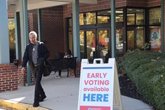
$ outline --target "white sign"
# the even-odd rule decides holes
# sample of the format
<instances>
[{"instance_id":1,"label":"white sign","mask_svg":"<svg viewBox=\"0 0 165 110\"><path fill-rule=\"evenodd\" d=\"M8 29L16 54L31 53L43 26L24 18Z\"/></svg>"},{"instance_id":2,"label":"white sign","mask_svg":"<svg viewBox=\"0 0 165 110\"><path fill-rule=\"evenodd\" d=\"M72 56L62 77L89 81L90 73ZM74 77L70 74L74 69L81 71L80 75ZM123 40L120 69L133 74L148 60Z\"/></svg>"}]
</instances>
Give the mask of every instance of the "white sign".
<instances>
[{"instance_id":1,"label":"white sign","mask_svg":"<svg viewBox=\"0 0 165 110\"><path fill-rule=\"evenodd\" d=\"M87 59L83 59L81 63L81 74L80 78L79 95L78 110L113 110L114 101L115 102L119 102L118 106L119 105L121 105L121 101L120 99L116 101L113 100L114 92L114 85L116 85L114 80L116 79L115 76L116 65L115 64L115 59L109 59L109 62L104 64L103 63L102 59L96 59L94 60L94 64L89 64ZM118 94L117 98L121 98L120 97L119 85L117 86L118 90ZM98 60L101 63L97 64ZM118 108L123 108L121 107L120 107ZM121 109L120 109L118 110L123 110Z\"/></svg>"}]
</instances>

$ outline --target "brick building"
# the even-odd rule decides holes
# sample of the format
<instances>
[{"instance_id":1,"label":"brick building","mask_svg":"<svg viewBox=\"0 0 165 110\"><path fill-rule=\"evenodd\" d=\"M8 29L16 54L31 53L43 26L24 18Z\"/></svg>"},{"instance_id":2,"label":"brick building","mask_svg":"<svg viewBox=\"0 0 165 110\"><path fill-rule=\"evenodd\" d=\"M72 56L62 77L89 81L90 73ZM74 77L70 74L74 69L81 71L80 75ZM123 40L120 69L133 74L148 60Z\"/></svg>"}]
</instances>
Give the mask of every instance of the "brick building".
<instances>
[{"instance_id":1,"label":"brick building","mask_svg":"<svg viewBox=\"0 0 165 110\"><path fill-rule=\"evenodd\" d=\"M164 37L162 37L161 28L161 9L160 0L140 0L136 1L132 0L116 0L116 46L117 54L124 54L128 50L137 49L135 48L143 49L146 44L150 44L150 49L156 51L165 51L160 47L164 47ZM111 26L111 22L110 0L97 0L97 4L86 4L80 3L79 23L80 25L80 48L81 58L88 58L92 57L90 52L95 51L97 54L99 58L102 51L104 57L112 49L110 48L111 42L111 35L110 30ZM73 51L73 47L72 24L72 4L63 5L39 9L40 18L40 22L41 40L46 42L51 54L50 58L53 58L57 52L64 52L68 48ZM38 30L37 10L33 9L35 10L30 10L28 15L29 17L29 30Z\"/></svg>"},{"instance_id":2,"label":"brick building","mask_svg":"<svg viewBox=\"0 0 165 110\"><path fill-rule=\"evenodd\" d=\"M116 51L117 55L123 55L126 51L136 49L142 49L146 48L152 51L165 51L165 38L163 30L164 30L164 24L165 18L163 13L165 5L162 1L164 0L115 0L116 8L116 28ZM79 6L80 10L79 17L80 32L79 33L80 45L80 54L81 58L87 58L100 57L105 58L109 51L111 52L111 14L110 0L97 0L97 3L89 4L80 3ZM68 48L73 51L73 32L72 11L72 3L67 3L62 5L46 7L37 9L33 9L28 11L28 30L34 30L38 32L40 36L41 41L45 42L50 52L50 58L54 58L55 54L58 52L64 52ZM17 23L15 23L14 18L15 14L8 12L9 20L9 34L9 38L10 58L10 62L17 58L21 61L22 55L21 57L22 52L20 51L16 51L16 44L18 50L22 49L21 48L21 35L20 18L19 20L20 13L16 11L16 19ZM15 31L17 34L15 38ZM17 39L17 42L14 40ZM163 8L160 6L164 6ZM20 75L24 77L24 75Z\"/></svg>"}]
</instances>

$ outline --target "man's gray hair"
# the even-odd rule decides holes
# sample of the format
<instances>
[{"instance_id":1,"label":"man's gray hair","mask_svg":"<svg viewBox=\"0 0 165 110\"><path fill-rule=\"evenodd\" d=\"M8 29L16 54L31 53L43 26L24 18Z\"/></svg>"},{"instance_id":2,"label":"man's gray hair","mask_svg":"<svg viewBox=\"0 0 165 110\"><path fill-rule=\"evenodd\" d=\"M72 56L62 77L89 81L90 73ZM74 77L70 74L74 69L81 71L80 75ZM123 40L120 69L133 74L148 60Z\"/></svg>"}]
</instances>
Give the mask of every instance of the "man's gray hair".
<instances>
[{"instance_id":1,"label":"man's gray hair","mask_svg":"<svg viewBox=\"0 0 165 110\"><path fill-rule=\"evenodd\" d=\"M28 34L30 35L28 36L33 35L37 38L37 33L34 31L32 31Z\"/></svg>"}]
</instances>

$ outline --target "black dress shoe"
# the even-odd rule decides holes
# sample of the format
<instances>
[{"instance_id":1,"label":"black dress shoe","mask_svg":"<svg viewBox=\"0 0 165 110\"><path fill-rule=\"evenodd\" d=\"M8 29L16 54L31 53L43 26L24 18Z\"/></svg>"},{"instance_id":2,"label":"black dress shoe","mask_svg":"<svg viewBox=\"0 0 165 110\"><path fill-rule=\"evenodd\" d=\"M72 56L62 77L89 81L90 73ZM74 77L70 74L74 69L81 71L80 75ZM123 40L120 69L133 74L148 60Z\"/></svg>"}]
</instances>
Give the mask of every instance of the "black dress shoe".
<instances>
[{"instance_id":1,"label":"black dress shoe","mask_svg":"<svg viewBox=\"0 0 165 110\"><path fill-rule=\"evenodd\" d=\"M33 107L38 107L39 106L39 102L34 102L33 105Z\"/></svg>"},{"instance_id":2,"label":"black dress shoe","mask_svg":"<svg viewBox=\"0 0 165 110\"><path fill-rule=\"evenodd\" d=\"M40 102L44 101L44 100L46 97L46 95L39 98L39 100Z\"/></svg>"}]
</instances>

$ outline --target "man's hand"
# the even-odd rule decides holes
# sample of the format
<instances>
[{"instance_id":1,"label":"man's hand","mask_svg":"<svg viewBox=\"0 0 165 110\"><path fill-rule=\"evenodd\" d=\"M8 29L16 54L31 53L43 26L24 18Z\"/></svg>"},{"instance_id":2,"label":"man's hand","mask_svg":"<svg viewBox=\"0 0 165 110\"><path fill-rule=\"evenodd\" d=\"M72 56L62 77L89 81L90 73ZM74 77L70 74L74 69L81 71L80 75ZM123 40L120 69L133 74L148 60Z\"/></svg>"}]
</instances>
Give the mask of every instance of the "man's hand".
<instances>
[{"instance_id":1,"label":"man's hand","mask_svg":"<svg viewBox=\"0 0 165 110\"><path fill-rule=\"evenodd\" d=\"M25 69L26 71L25 67L22 67L21 72L24 73L25 73Z\"/></svg>"}]
</instances>

